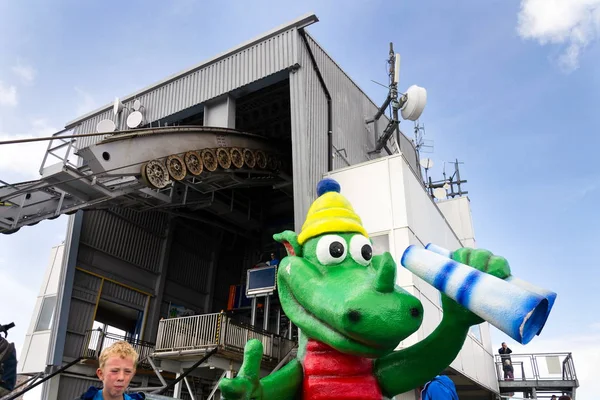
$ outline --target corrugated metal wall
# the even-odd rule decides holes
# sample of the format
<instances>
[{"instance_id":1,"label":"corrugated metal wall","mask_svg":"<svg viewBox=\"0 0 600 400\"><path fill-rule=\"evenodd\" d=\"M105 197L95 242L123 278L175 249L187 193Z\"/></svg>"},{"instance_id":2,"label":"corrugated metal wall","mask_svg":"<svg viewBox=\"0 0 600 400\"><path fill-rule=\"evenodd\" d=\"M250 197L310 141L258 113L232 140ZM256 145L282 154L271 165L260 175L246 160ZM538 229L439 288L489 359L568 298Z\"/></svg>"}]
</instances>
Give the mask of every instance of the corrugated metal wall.
<instances>
[{"instance_id":1,"label":"corrugated metal wall","mask_svg":"<svg viewBox=\"0 0 600 400\"><path fill-rule=\"evenodd\" d=\"M90 247L152 272L158 271L162 241L162 234L167 222L167 217L161 213L139 213L124 209L117 209L109 211L85 211L80 242Z\"/></svg>"},{"instance_id":2,"label":"corrugated metal wall","mask_svg":"<svg viewBox=\"0 0 600 400\"><path fill-rule=\"evenodd\" d=\"M90 386L102 387L102 383L96 379L92 379L78 378L71 376L61 375L58 392L57 399L60 400L71 400L79 398Z\"/></svg>"},{"instance_id":3,"label":"corrugated metal wall","mask_svg":"<svg viewBox=\"0 0 600 400\"><path fill-rule=\"evenodd\" d=\"M307 35L308 41L331 96L333 105L333 144L338 150L345 149L350 166L369 160L368 151L374 147L373 135L368 130L364 120L372 117L377 111L377 107L311 37ZM341 157L335 157L334 162L334 169L342 168L347 166ZM324 97L322 89L318 88L320 92L320 98ZM322 118L321 113L317 117ZM383 125L383 119L380 124ZM326 130L320 132L326 133Z\"/></svg>"},{"instance_id":4,"label":"corrugated metal wall","mask_svg":"<svg viewBox=\"0 0 600 400\"><path fill-rule=\"evenodd\" d=\"M221 248L218 257L218 268L216 272L213 301L213 307L212 312L216 312L226 309L229 295L230 286L239 284L245 281L244 272L258 260L252 258L258 245L240 237L234 237L234 235L226 235L223 241L223 248ZM231 250L235 247L236 251Z\"/></svg>"},{"instance_id":5,"label":"corrugated metal wall","mask_svg":"<svg viewBox=\"0 0 600 400\"><path fill-rule=\"evenodd\" d=\"M145 121L156 121L180 111L211 99L235 89L292 66L295 62L294 55L294 42L296 38L296 28L281 33L215 62L190 72L184 76L164 84L137 97L144 107ZM112 108L81 122L76 133L90 133L96 131L96 124L103 119L113 119ZM97 142L101 137L81 138L78 142L78 147L85 147ZM124 122L128 116L125 110L121 118L121 128L125 129ZM125 104L131 108L133 99Z\"/></svg>"},{"instance_id":6,"label":"corrugated metal wall","mask_svg":"<svg viewBox=\"0 0 600 400\"><path fill-rule=\"evenodd\" d=\"M138 310L143 311L145 307L147 296L141 293L109 281L105 281L102 288L101 298L113 302L127 306Z\"/></svg>"},{"instance_id":7,"label":"corrugated metal wall","mask_svg":"<svg viewBox=\"0 0 600 400\"><path fill-rule=\"evenodd\" d=\"M67 328L67 333L64 356L69 357L78 357L82 348L85 331L92 327L96 301L101 284L101 279L78 270L76 270L75 275Z\"/></svg>"},{"instance_id":8,"label":"corrugated metal wall","mask_svg":"<svg viewBox=\"0 0 600 400\"><path fill-rule=\"evenodd\" d=\"M200 293L207 293L208 289L208 279L211 263L212 253L216 250L214 240L182 224L178 224L175 229L169 257L169 263L167 279L194 290Z\"/></svg>"},{"instance_id":9,"label":"corrugated metal wall","mask_svg":"<svg viewBox=\"0 0 600 400\"><path fill-rule=\"evenodd\" d=\"M319 82L318 77L312 66L308 53L301 39L298 37L298 49L300 69L290 74L290 95L292 135L292 159L294 174L293 188L294 194L294 210L295 230L299 232L309 207L315 196L315 186L322 175L327 169L327 100Z\"/></svg>"},{"instance_id":10,"label":"corrugated metal wall","mask_svg":"<svg viewBox=\"0 0 600 400\"><path fill-rule=\"evenodd\" d=\"M295 228L300 231L309 207L316 196L316 184L327 170L327 104L326 97L314 69L304 42L298 37L298 51L301 68L296 72L290 74L290 89L292 113L292 129L295 200L294 204ZM373 117L378 108L311 37L307 35L308 42L332 99L332 134L334 147L343 154L344 158L338 156L334 157L333 168L337 169L364 162L380 156L369 156L368 151L374 148L374 139L373 126L367 127L365 120ZM414 149L408 139L402 137L400 147L415 164ZM379 134L387 123L388 119L384 116L379 121L378 128ZM389 145L394 153L398 149L393 137Z\"/></svg>"}]
</instances>

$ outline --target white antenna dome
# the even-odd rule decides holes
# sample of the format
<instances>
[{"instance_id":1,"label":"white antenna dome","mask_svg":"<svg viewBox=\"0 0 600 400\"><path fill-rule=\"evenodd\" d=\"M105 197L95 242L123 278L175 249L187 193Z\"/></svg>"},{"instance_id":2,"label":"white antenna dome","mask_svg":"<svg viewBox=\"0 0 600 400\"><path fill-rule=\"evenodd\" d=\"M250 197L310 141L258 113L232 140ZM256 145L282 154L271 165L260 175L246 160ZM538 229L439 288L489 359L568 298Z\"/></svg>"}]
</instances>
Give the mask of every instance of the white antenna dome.
<instances>
[{"instance_id":1,"label":"white antenna dome","mask_svg":"<svg viewBox=\"0 0 600 400\"><path fill-rule=\"evenodd\" d=\"M123 110L124 106L123 104L118 97L116 97L113 104L113 112L116 116L117 115Z\"/></svg>"},{"instance_id":2,"label":"white antenna dome","mask_svg":"<svg viewBox=\"0 0 600 400\"><path fill-rule=\"evenodd\" d=\"M132 129L138 127L142 124L143 120L143 116L141 112L139 111L134 111L127 117L127 121L126 122L128 127Z\"/></svg>"},{"instance_id":3,"label":"white antenna dome","mask_svg":"<svg viewBox=\"0 0 600 400\"><path fill-rule=\"evenodd\" d=\"M409 87L406 93L406 99L401 109L401 114L403 119L407 120L416 121L421 115L425 107L427 99L427 93L425 89L416 85L411 85L413 86Z\"/></svg>"},{"instance_id":4,"label":"white antenna dome","mask_svg":"<svg viewBox=\"0 0 600 400\"><path fill-rule=\"evenodd\" d=\"M419 162L422 167L426 169L428 169L432 168L434 164L432 159L427 158L422 158Z\"/></svg>"},{"instance_id":5,"label":"white antenna dome","mask_svg":"<svg viewBox=\"0 0 600 400\"><path fill-rule=\"evenodd\" d=\"M117 129L116 128L115 122L109 119L103 119L105 120L101 120L96 126L96 129L97 133L108 133L113 132Z\"/></svg>"},{"instance_id":6,"label":"white antenna dome","mask_svg":"<svg viewBox=\"0 0 600 400\"><path fill-rule=\"evenodd\" d=\"M436 199L441 200L445 199L447 197L447 193L445 189L443 188L436 188L433 190L433 194Z\"/></svg>"}]
</instances>

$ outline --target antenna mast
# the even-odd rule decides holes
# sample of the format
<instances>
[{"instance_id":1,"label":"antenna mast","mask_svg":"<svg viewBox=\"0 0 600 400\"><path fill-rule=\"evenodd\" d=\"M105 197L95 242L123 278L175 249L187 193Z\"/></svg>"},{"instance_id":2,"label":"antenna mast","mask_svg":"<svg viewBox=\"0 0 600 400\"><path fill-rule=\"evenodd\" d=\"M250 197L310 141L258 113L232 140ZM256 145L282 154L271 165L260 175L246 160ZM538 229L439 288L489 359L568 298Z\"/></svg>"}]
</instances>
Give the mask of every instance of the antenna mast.
<instances>
[{"instance_id":1,"label":"antenna mast","mask_svg":"<svg viewBox=\"0 0 600 400\"><path fill-rule=\"evenodd\" d=\"M387 143L396 131L396 136L397 146L400 147L399 113L406 120L416 121L422 113L426 103L427 97L425 89L416 85L409 87L406 93L399 95L398 87L400 68L400 55L394 53L393 43L390 41L387 63L389 65L388 74L389 79L388 90L388 94L383 104L372 118L365 121L366 124L373 123L373 128L375 139L375 148L368 154L378 153L384 148L389 155L394 153L388 148ZM378 120L385 114L386 110L391 104L392 112L389 120L380 137L377 126Z\"/></svg>"}]
</instances>

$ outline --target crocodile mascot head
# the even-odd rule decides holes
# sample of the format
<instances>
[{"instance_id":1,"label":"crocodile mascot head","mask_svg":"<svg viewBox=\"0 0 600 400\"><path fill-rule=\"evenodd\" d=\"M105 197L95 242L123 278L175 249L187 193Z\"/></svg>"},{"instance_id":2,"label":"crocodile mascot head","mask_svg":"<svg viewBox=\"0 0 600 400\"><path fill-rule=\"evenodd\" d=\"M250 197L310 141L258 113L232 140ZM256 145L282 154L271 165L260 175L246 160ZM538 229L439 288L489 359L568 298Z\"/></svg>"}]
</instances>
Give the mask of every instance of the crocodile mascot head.
<instances>
[{"instance_id":1,"label":"crocodile mascot head","mask_svg":"<svg viewBox=\"0 0 600 400\"><path fill-rule=\"evenodd\" d=\"M341 352L366 357L379 357L393 351L401 341L416 331L422 322L423 309L419 300L395 284L396 264L389 253L378 255L373 254L373 245L360 219L349 202L340 192L340 185L332 179L325 179L318 184L318 197L309 209L306 220L299 235L290 231L275 235L275 239L285 245L288 255L281 262L277 277L280 301L285 313L300 329L306 337L326 344Z\"/></svg>"}]
</instances>

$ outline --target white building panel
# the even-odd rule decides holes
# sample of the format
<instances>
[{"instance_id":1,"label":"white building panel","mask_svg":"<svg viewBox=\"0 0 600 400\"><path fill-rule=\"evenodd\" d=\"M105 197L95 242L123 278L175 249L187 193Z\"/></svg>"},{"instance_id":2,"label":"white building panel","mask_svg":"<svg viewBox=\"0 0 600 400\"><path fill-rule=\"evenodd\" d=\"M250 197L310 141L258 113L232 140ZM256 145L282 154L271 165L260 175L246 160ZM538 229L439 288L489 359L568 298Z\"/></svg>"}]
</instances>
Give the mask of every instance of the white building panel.
<instances>
[{"instance_id":1,"label":"white building panel","mask_svg":"<svg viewBox=\"0 0 600 400\"><path fill-rule=\"evenodd\" d=\"M327 175L339 181L342 188L342 194L347 197L361 218L366 229L370 233L386 231L391 233L390 251L398 264L405 249L411 244L423 246L431 242L446 248L454 249L474 243L471 214L467 197L444 202L444 214L425 190L420 180L401 155L394 155L335 171ZM481 385L497 392L498 386L494 371L494 363L488 325L483 323L480 327L481 341L469 334L460 353L451 365L451 367ZM408 347L423 339L436 329L442 317L439 291L399 265L396 283L418 298L424 306L424 321L418 331L400 344L399 348ZM404 395L412 398L412 392Z\"/></svg>"},{"instance_id":2,"label":"white building panel","mask_svg":"<svg viewBox=\"0 0 600 400\"><path fill-rule=\"evenodd\" d=\"M27 352L23 351L23 354L19 363L19 373L35 373L44 371L46 364L46 356L49 345L51 331L47 331L39 332L32 335L27 335L24 346L24 350L27 349Z\"/></svg>"},{"instance_id":3,"label":"white building panel","mask_svg":"<svg viewBox=\"0 0 600 400\"><path fill-rule=\"evenodd\" d=\"M464 247L476 247L470 205L470 200L466 197L456 197L456 198L440 201L436 204L450 225L457 235Z\"/></svg>"},{"instance_id":4,"label":"white building panel","mask_svg":"<svg viewBox=\"0 0 600 400\"><path fill-rule=\"evenodd\" d=\"M52 249L51 266L51 270L47 282L45 286L45 295L57 294L59 289L60 277L61 268L63 259L64 251L64 244L57 246Z\"/></svg>"},{"instance_id":5,"label":"white building panel","mask_svg":"<svg viewBox=\"0 0 600 400\"><path fill-rule=\"evenodd\" d=\"M55 316L56 300L60 282L60 275L64 252L64 244L52 248L50 254L49 263L39 292L21 352L18 367L18 373L35 373L44 371L46 364L46 360L49 348L52 324ZM45 311L42 307L46 298L47 304ZM40 313L44 313L43 317Z\"/></svg>"}]
</instances>

